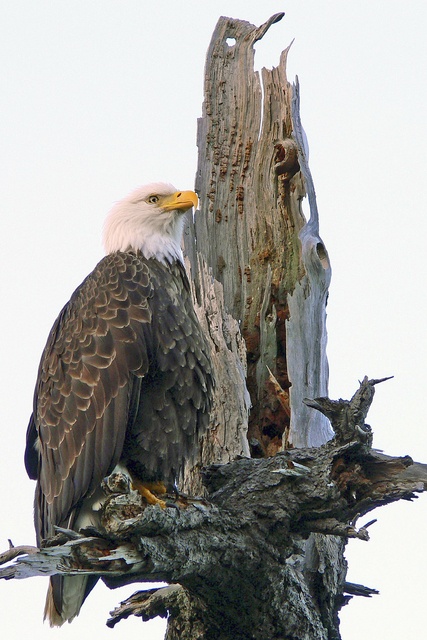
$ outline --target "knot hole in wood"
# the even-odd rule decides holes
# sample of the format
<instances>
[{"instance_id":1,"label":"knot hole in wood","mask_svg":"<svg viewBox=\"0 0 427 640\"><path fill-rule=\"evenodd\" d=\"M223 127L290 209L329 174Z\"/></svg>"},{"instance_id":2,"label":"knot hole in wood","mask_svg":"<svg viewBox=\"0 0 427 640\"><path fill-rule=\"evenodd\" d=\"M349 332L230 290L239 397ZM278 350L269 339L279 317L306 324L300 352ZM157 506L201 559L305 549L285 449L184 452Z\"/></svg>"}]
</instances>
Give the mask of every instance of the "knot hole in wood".
<instances>
[{"instance_id":1,"label":"knot hole in wood","mask_svg":"<svg viewBox=\"0 0 427 640\"><path fill-rule=\"evenodd\" d=\"M316 246L316 252L323 268L326 269L324 270L329 269L330 265L328 255L325 247L322 242L318 242Z\"/></svg>"}]
</instances>

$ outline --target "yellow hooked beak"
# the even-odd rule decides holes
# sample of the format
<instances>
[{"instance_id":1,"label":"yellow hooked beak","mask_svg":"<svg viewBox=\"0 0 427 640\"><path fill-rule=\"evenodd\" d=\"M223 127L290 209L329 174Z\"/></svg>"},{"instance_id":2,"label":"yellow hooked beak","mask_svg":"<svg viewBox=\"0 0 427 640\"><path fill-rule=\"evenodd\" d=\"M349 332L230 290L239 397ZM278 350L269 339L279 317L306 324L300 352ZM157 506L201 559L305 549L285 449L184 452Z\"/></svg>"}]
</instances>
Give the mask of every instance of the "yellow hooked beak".
<instances>
[{"instance_id":1,"label":"yellow hooked beak","mask_svg":"<svg viewBox=\"0 0 427 640\"><path fill-rule=\"evenodd\" d=\"M198 198L196 194L192 191L178 191L170 196L166 196L159 204L162 209L166 211L177 210L181 210L183 213L193 207L197 208L198 202Z\"/></svg>"}]
</instances>

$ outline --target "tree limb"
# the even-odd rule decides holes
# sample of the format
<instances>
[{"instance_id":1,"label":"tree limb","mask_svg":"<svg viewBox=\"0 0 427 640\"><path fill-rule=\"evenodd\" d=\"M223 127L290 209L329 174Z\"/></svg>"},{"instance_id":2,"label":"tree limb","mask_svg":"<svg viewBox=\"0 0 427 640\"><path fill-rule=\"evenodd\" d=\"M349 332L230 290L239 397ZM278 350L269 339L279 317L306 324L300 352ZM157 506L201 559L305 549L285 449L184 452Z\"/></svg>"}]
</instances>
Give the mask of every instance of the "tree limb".
<instances>
[{"instance_id":1,"label":"tree limb","mask_svg":"<svg viewBox=\"0 0 427 640\"><path fill-rule=\"evenodd\" d=\"M262 594L281 581L288 586L295 568L290 562L299 539L302 543L313 532L368 541L367 529L371 522L357 529L355 520L377 507L401 499L414 499L416 493L425 490L427 481L427 465L416 463L408 456L394 457L375 451L366 444L364 420L372 398L370 391L377 382L365 378L351 401L319 399L314 403L329 411L336 425L345 424L345 430L321 447L288 450L266 459L241 458L224 465L211 465L203 470L203 481L207 491L206 499L188 498L182 507L162 509L158 506L147 506L137 492L128 489L123 493L108 495L102 511L102 531L84 530L79 534L61 529L58 536L63 542L52 545L50 540L39 550L26 547L12 548L1 556L1 563L17 558L0 572L0 577L7 579L42 575L86 573L100 575L110 588L141 581L162 581L182 585L188 597L193 598L208 615L223 620L226 615L232 633L248 633L241 626L243 599L247 607L257 607L266 625L272 608L265 606ZM180 587L134 595L120 607L108 622L110 626L131 614L142 616L164 615L176 605ZM342 433L351 433L358 438L343 443ZM128 487L126 482L114 482L116 486ZM257 575L256 588L251 577ZM338 407L338 411L330 412L330 407Z\"/></svg>"}]
</instances>

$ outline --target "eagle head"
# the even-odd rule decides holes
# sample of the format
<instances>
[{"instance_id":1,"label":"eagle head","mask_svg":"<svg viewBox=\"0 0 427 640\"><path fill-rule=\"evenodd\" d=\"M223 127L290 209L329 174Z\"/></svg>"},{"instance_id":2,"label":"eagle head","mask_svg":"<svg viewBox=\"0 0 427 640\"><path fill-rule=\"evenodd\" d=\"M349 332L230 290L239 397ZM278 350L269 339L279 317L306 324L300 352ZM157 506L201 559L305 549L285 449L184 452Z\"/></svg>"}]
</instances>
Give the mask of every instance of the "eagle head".
<instances>
[{"instance_id":1,"label":"eagle head","mask_svg":"<svg viewBox=\"0 0 427 640\"><path fill-rule=\"evenodd\" d=\"M162 262L171 261L178 259L182 261L181 243L184 220L183 214L193 207L197 207L198 199L196 194L191 191L178 191L173 185L165 183L154 183L137 188L132 192L128 196L116 203L108 215L105 222L103 239L106 252L111 253L118 251L141 251L146 258L155 258Z\"/></svg>"}]
</instances>

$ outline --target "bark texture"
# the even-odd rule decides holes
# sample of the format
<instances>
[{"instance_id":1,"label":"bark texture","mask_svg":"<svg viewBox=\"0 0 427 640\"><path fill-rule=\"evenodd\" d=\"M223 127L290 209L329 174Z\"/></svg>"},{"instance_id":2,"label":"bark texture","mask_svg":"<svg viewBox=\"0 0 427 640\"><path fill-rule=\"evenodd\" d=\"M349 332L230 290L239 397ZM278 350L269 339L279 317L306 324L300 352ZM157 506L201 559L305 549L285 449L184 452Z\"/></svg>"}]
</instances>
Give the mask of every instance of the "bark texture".
<instances>
[{"instance_id":1,"label":"bark texture","mask_svg":"<svg viewBox=\"0 0 427 640\"><path fill-rule=\"evenodd\" d=\"M370 449L371 431L364 421L378 381L365 379L350 401L319 398L307 402L330 415L336 435L331 441L317 448L294 448L263 459L240 458L227 464L213 464L202 472L207 492L206 499L189 499L180 509L146 506L138 492L130 490L120 473L107 479L109 496L103 510L103 531L88 529L79 533L63 530L42 549L12 548L0 557L0 564L18 557L18 561L2 570L0 576L7 579L40 575L89 573L98 575L112 588L133 582L160 580L171 584L168 588L138 592L118 607L107 622L110 627L132 614L146 619L159 615L169 615L167 638L241 640L249 638L314 639L339 638L338 611L351 595L371 595L375 590L345 583L345 565L338 563L319 566L320 560L333 557L350 536L368 541L368 523L358 529L355 521L376 507L400 499L411 499L427 485L427 465L417 464L408 456L393 458Z\"/></svg>"},{"instance_id":2,"label":"bark texture","mask_svg":"<svg viewBox=\"0 0 427 640\"><path fill-rule=\"evenodd\" d=\"M207 55L203 112L198 127L199 160L196 178L196 190L200 196L201 210L188 234L186 245L196 283L202 279L195 260L192 242L196 239L198 252L216 282L222 285L225 308L238 323L246 345L247 384L252 404L249 422L249 441L253 455L270 455L286 446L319 446L332 436L327 420L306 408L301 401L302 397L326 395L328 374L326 355L325 307L331 272L327 252L319 236L318 218L314 191L304 151L304 135L300 124L298 87L289 85L286 75L286 63L289 47L283 51L279 65L271 70L262 69L262 79L254 69L254 45L283 14L277 14L260 27L242 21L225 18L219 19ZM308 223L301 209L308 184L310 200L310 215Z\"/></svg>"},{"instance_id":3,"label":"bark texture","mask_svg":"<svg viewBox=\"0 0 427 640\"><path fill-rule=\"evenodd\" d=\"M319 222L314 188L307 161L307 146L300 120L298 83L291 86L286 79L286 48L276 69L254 72L254 44L284 15L279 13L259 27L238 20L220 18L207 53L203 113L198 125L199 160L195 182L202 207L185 231L185 247L197 314L211 342L217 389L210 429L201 444L199 465L187 470L185 489L190 495L178 508L147 507L121 477L109 477L102 531L61 531L41 549L12 547L0 557L0 564L18 559L4 568L0 576L7 579L59 573L96 573L112 588L133 582L166 581L168 588L138 592L112 612L109 627L132 614L146 619L168 615L167 640L244 640L339 640L338 611L354 595L369 596L376 590L346 582L345 543L351 537L367 540L369 523L357 529L356 520L374 508L402 498L409 499L427 486L427 465L414 463L410 457L392 458L371 449L372 433L365 420L378 381L365 378L350 401L327 398L328 368L326 356L326 301L331 272L327 251L319 235ZM309 219L303 215L302 200L308 195Z\"/></svg>"}]
</instances>

